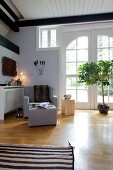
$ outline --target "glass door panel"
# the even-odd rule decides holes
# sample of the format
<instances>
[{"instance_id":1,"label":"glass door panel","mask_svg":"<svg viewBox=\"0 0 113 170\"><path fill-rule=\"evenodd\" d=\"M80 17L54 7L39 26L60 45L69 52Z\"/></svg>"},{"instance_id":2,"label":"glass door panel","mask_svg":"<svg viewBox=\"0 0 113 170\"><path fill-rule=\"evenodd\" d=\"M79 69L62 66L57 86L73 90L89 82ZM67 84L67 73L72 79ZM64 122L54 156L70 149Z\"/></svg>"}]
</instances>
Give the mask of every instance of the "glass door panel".
<instances>
[{"instance_id":1,"label":"glass door panel","mask_svg":"<svg viewBox=\"0 0 113 170\"><path fill-rule=\"evenodd\" d=\"M76 62L76 50L67 50L66 53L66 61L69 62Z\"/></svg>"},{"instance_id":2,"label":"glass door panel","mask_svg":"<svg viewBox=\"0 0 113 170\"><path fill-rule=\"evenodd\" d=\"M69 44L68 45L66 49L66 94L71 94L73 100L74 99L77 105L78 102L79 104L81 103L83 107L83 104L88 103L88 87L84 87L86 86L83 84L78 84L77 81L77 71L79 66L85 62L88 61L88 36L80 36L82 37L78 37Z\"/></svg>"},{"instance_id":3,"label":"glass door panel","mask_svg":"<svg viewBox=\"0 0 113 170\"><path fill-rule=\"evenodd\" d=\"M75 75L77 71L76 67L76 63L68 63L70 62L66 63L66 75L71 75L69 74L74 75Z\"/></svg>"},{"instance_id":4,"label":"glass door panel","mask_svg":"<svg viewBox=\"0 0 113 170\"><path fill-rule=\"evenodd\" d=\"M84 61L88 61L88 50L77 50L77 61L82 61L83 62Z\"/></svg>"}]
</instances>

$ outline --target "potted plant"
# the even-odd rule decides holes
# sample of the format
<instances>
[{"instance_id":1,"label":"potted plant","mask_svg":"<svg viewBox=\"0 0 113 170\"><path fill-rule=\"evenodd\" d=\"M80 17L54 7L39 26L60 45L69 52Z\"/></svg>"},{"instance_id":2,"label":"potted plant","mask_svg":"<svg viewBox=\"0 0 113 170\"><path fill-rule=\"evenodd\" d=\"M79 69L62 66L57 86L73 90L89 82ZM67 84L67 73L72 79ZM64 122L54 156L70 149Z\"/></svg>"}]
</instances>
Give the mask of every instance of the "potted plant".
<instances>
[{"instance_id":1,"label":"potted plant","mask_svg":"<svg viewBox=\"0 0 113 170\"><path fill-rule=\"evenodd\" d=\"M95 84L101 85L101 86L102 102L103 100L102 104L98 104L98 108L100 113L104 113L107 114L109 109L109 107L106 103L105 105L104 95L105 97L105 88L106 84L108 87L110 84L110 79L113 78L113 59L112 61L108 61L106 61L102 60L98 61L98 63L92 62L87 62L79 66L78 71L78 82L81 83L85 83L86 86Z\"/></svg>"}]
</instances>

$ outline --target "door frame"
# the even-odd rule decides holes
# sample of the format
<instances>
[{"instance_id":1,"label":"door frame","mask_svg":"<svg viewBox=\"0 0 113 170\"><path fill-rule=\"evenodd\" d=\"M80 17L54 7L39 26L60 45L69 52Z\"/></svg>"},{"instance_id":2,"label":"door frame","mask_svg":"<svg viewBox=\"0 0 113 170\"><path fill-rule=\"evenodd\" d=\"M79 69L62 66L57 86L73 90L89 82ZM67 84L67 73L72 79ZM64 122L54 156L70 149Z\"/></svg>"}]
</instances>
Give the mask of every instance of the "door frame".
<instances>
[{"instance_id":1,"label":"door frame","mask_svg":"<svg viewBox=\"0 0 113 170\"><path fill-rule=\"evenodd\" d=\"M94 44L95 44L94 48L94 52L95 56L96 56L97 56L97 36L100 35L104 35L108 36L113 37L113 29L109 28L105 29L106 28L102 29L99 29L94 31ZM97 109L97 105L99 104L97 101L97 86L95 86L95 98L94 105L94 109ZM113 109L113 103L108 103L108 104L110 107L110 109ZM96 63L97 61L97 57L96 57L95 58Z\"/></svg>"},{"instance_id":2,"label":"door frame","mask_svg":"<svg viewBox=\"0 0 113 170\"><path fill-rule=\"evenodd\" d=\"M92 39L91 41L92 35L91 37L92 33L91 30L87 30L89 31L81 31L67 32L63 32L63 40L62 55L62 60L61 64L62 62L61 66L62 64L61 73L62 79L61 84L62 94L61 96L63 97L65 93L66 95L66 63L65 65L66 61L66 48L71 42L79 37L86 36L88 37L88 60L90 61L93 59L89 57L91 56L91 50L92 46L91 48L92 44L91 46ZM92 89L89 85L88 90L88 100L87 104L86 102L76 102L75 105L76 109L91 109L91 103L92 99L90 99L91 97L91 89Z\"/></svg>"}]
</instances>

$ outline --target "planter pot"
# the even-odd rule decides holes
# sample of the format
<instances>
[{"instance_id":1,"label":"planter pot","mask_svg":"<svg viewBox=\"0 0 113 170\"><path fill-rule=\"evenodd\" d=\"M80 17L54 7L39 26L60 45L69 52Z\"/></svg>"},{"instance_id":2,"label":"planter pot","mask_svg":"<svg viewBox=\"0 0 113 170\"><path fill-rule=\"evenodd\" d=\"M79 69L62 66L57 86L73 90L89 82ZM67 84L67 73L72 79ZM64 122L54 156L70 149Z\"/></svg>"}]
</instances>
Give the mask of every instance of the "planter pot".
<instances>
[{"instance_id":1,"label":"planter pot","mask_svg":"<svg viewBox=\"0 0 113 170\"><path fill-rule=\"evenodd\" d=\"M108 114L109 108L109 106L105 104L98 104L97 109L98 107L99 112L102 114Z\"/></svg>"}]
</instances>

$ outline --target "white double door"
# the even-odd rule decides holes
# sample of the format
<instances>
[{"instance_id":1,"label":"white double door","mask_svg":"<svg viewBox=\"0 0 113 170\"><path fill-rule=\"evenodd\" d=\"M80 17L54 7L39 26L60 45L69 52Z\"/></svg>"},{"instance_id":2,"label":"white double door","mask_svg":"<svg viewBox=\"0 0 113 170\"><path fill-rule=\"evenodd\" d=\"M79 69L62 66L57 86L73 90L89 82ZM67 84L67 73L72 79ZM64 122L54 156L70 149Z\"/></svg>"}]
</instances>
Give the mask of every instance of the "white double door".
<instances>
[{"instance_id":1,"label":"white double door","mask_svg":"<svg viewBox=\"0 0 113 170\"><path fill-rule=\"evenodd\" d=\"M82 84L78 84L77 81L78 77L77 76L78 67L82 64L88 61L94 61L96 62L101 59L105 60L109 60L113 59L113 33L112 29L110 30L106 30L101 29L103 30L75 31L71 31L63 32L63 43L61 65L61 90L62 96L65 94L71 94L73 99L75 100L77 110L78 109L96 109L98 103L102 102L101 91L101 87L95 85L87 87L86 86ZM105 94L106 92L105 100L112 108L113 98L113 82L110 87L106 87L106 89Z\"/></svg>"}]
</instances>

